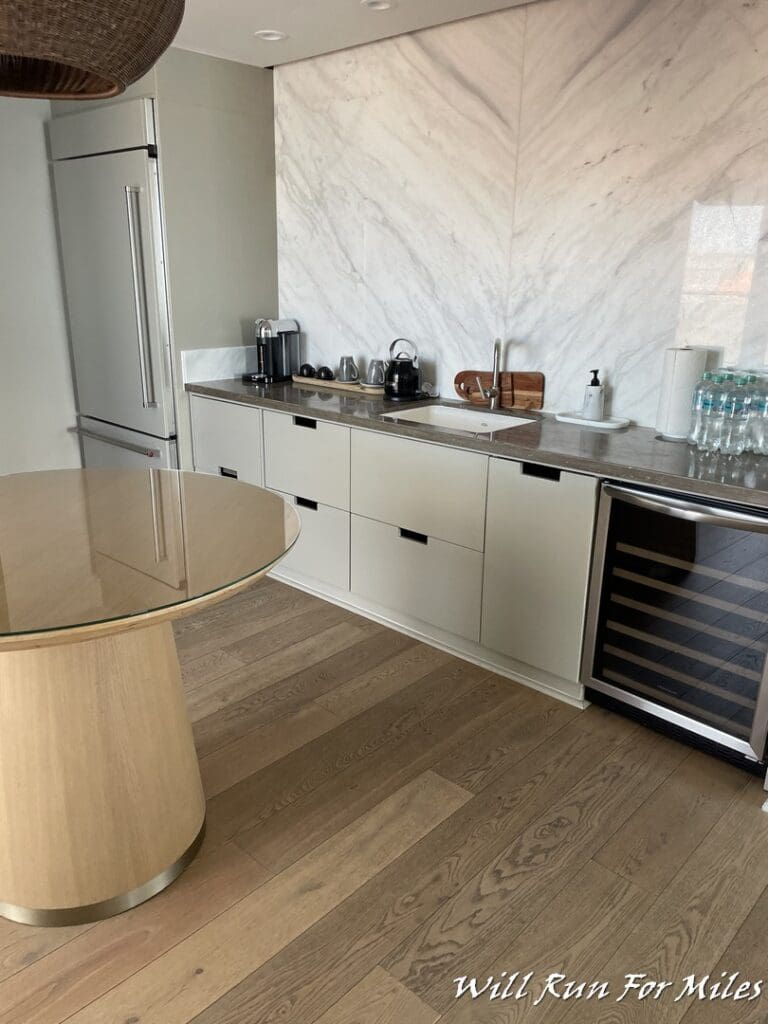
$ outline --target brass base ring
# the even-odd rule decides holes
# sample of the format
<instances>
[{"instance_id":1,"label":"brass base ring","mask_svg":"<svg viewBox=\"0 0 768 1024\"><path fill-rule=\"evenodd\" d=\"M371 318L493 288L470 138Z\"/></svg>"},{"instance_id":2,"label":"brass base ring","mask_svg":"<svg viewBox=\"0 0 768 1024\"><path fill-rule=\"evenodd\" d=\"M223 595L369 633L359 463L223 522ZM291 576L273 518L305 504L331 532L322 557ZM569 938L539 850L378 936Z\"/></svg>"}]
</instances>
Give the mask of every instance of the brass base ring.
<instances>
[{"instance_id":1,"label":"brass base ring","mask_svg":"<svg viewBox=\"0 0 768 1024\"><path fill-rule=\"evenodd\" d=\"M144 884L128 892L96 903L78 907L49 909L36 909L18 906L0 901L0 916L17 923L40 927L70 926L95 922L123 913L152 898L173 883L195 858L203 842L206 824L204 819L200 830L190 846L173 864Z\"/></svg>"}]
</instances>

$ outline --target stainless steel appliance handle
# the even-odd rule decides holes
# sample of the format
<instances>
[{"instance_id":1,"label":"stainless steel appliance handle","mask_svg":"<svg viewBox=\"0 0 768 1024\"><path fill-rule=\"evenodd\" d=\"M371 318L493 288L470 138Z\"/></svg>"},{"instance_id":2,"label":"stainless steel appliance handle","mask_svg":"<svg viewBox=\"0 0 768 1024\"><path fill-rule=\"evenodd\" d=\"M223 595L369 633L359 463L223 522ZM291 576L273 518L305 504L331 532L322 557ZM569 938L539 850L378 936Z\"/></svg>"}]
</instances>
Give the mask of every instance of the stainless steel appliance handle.
<instances>
[{"instance_id":1,"label":"stainless steel appliance handle","mask_svg":"<svg viewBox=\"0 0 768 1024\"><path fill-rule=\"evenodd\" d=\"M610 484L604 484L603 491L610 498L617 499L636 506L690 521L753 532L768 533L768 517L738 512L731 509L705 505L666 496L653 496L643 492Z\"/></svg>"},{"instance_id":2,"label":"stainless steel appliance handle","mask_svg":"<svg viewBox=\"0 0 768 1024\"><path fill-rule=\"evenodd\" d=\"M136 454L149 458L161 458L161 452L157 449L143 447L124 441L108 437L80 427L70 427L70 432L78 434L79 436L87 438L129 451Z\"/></svg>"},{"instance_id":3,"label":"stainless steel appliance handle","mask_svg":"<svg viewBox=\"0 0 768 1024\"><path fill-rule=\"evenodd\" d=\"M149 314L147 301L143 250L140 223L139 195L141 191L139 187L127 185L124 188L125 193L136 321L142 404L145 409L157 407L152 375L151 358L148 353L149 329Z\"/></svg>"},{"instance_id":4,"label":"stainless steel appliance handle","mask_svg":"<svg viewBox=\"0 0 768 1024\"><path fill-rule=\"evenodd\" d=\"M158 564L166 559L167 549L165 538L164 519L162 507L162 491L157 488L157 469L149 469L151 504L152 504L153 552L155 564Z\"/></svg>"}]
</instances>

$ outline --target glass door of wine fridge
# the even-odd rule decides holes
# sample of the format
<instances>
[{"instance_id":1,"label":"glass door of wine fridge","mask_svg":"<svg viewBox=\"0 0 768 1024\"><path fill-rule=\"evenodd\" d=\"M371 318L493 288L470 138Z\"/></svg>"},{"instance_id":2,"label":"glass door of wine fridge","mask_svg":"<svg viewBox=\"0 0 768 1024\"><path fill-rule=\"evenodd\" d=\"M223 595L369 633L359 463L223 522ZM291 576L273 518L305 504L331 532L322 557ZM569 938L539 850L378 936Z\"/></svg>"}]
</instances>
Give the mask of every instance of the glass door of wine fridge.
<instances>
[{"instance_id":1,"label":"glass door of wine fridge","mask_svg":"<svg viewBox=\"0 0 768 1024\"><path fill-rule=\"evenodd\" d=\"M601 695L690 734L712 749L755 766L765 764L768 723L768 515L734 506L712 506L692 500L604 483L601 498L585 652L582 675L588 698L599 700Z\"/></svg>"}]
</instances>

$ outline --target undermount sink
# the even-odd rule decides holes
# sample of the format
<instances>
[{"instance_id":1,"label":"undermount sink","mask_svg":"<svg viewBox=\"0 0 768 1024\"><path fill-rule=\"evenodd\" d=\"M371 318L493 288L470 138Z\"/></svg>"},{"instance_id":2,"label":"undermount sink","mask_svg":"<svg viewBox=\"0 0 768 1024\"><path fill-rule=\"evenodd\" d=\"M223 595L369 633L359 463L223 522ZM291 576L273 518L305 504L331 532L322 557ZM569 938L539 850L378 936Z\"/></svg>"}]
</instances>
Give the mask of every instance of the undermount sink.
<instances>
[{"instance_id":1,"label":"undermount sink","mask_svg":"<svg viewBox=\"0 0 768 1024\"><path fill-rule=\"evenodd\" d=\"M498 414L483 410L437 405L431 405L420 408L400 411L384 414L381 418L410 422L430 426L481 434L504 430L527 424L533 420L511 415Z\"/></svg>"}]
</instances>

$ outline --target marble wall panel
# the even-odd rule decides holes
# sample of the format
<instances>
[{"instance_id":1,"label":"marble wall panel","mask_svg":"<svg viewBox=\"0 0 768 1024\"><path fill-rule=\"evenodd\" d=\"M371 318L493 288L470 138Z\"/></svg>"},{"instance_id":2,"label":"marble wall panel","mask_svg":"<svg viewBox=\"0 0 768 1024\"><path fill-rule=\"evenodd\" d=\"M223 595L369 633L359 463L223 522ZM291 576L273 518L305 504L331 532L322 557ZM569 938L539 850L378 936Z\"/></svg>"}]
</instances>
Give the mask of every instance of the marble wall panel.
<instances>
[{"instance_id":1,"label":"marble wall panel","mask_svg":"<svg viewBox=\"0 0 768 1024\"><path fill-rule=\"evenodd\" d=\"M768 0L547 0L534 4L279 68L275 74L281 315L297 317L305 329L309 359L334 365L342 354L381 356L397 335L413 338L444 395L451 396L453 374L464 368L490 368L491 340L504 337L507 368L545 371L548 410L578 408L590 367L600 366L610 387L613 412L653 424L665 346L687 344L712 347L712 359L754 366L766 363L768 311L768 225L764 211L768 190Z\"/></svg>"}]
</instances>

